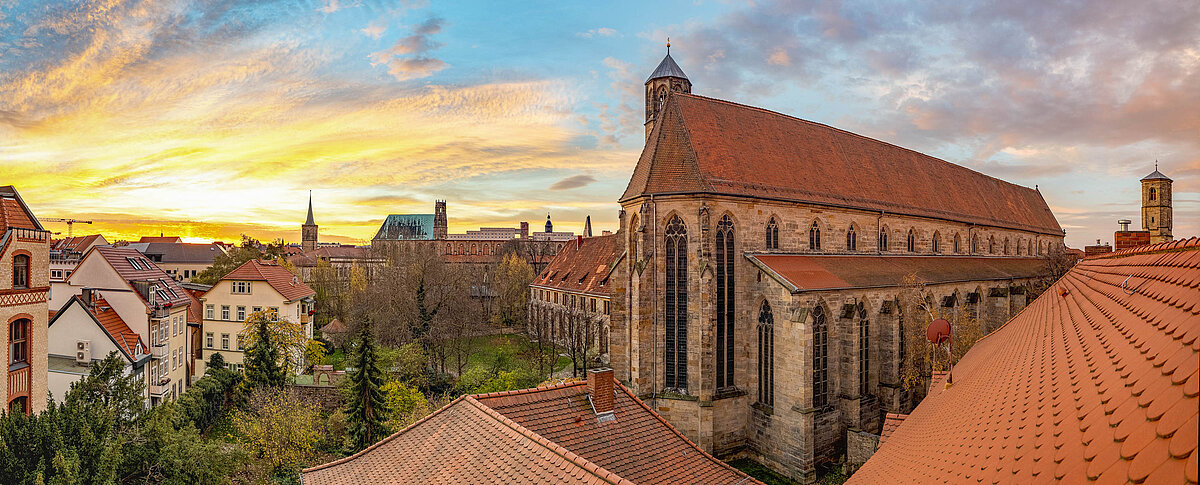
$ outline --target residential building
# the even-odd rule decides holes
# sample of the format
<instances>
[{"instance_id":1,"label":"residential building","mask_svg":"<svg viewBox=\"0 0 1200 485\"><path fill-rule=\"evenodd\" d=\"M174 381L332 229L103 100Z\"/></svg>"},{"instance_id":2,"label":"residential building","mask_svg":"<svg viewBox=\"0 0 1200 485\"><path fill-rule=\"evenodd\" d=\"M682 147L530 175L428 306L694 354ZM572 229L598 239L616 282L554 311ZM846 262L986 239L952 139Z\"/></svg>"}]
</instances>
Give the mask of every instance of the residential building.
<instances>
[{"instance_id":1,"label":"residential building","mask_svg":"<svg viewBox=\"0 0 1200 485\"><path fill-rule=\"evenodd\" d=\"M76 269L64 283L55 285L50 305L61 312L80 295L87 302L102 298L106 304L97 306L111 309L100 312L106 314L110 311L117 317L149 347L150 359L147 371L149 405L154 406L175 398L186 390L192 370L189 357L189 344L191 332L188 326L188 312L192 300L177 282L143 254L133 248L96 246L84 255ZM75 345L77 339L71 338L68 343ZM74 325L87 326L86 321ZM92 300L87 299L90 291Z\"/></svg>"},{"instance_id":2,"label":"residential building","mask_svg":"<svg viewBox=\"0 0 1200 485\"><path fill-rule=\"evenodd\" d=\"M0 361L6 365L5 378L0 396L7 412L38 413L45 409L47 390L47 325L49 313L47 303L50 291L49 268L50 232L46 231L13 186L0 186L0 322L4 322L6 343L0 351Z\"/></svg>"},{"instance_id":3,"label":"residential building","mask_svg":"<svg viewBox=\"0 0 1200 485\"><path fill-rule=\"evenodd\" d=\"M219 242L209 243L185 243L181 241L159 241L160 238L142 238L143 242L130 243L125 246L139 251L152 261L165 272L177 281L187 282L213 264L216 257L228 251L228 245Z\"/></svg>"},{"instance_id":4,"label":"residential building","mask_svg":"<svg viewBox=\"0 0 1200 485\"><path fill-rule=\"evenodd\" d=\"M139 375L143 384L142 392L147 404L150 404L149 388L153 374L147 365L151 362L150 348L138 332L133 330L104 298L104 290L84 289L81 294L72 296L69 300L51 319L49 324L48 369L48 387L53 399L62 402L71 384L89 375L91 365L114 352L121 358L127 375Z\"/></svg>"},{"instance_id":5,"label":"residential building","mask_svg":"<svg viewBox=\"0 0 1200 485\"><path fill-rule=\"evenodd\" d=\"M607 363L609 355L611 272L625 255L619 237L614 234L587 238L580 236L574 241L566 243L555 257L530 285L530 305L526 331L530 336L543 337L565 346L575 342L588 342L585 354L592 355L599 363Z\"/></svg>"},{"instance_id":6,"label":"residential building","mask_svg":"<svg viewBox=\"0 0 1200 485\"><path fill-rule=\"evenodd\" d=\"M74 270L83 256L94 246L100 246L109 244L102 234L71 237L51 241L50 256L50 282L63 282Z\"/></svg>"},{"instance_id":7,"label":"residential building","mask_svg":"<svg viewBox=\"0 0 1200 485\"><path fill-rule=\"evenodd\" d=\"M1197 434L1200 415L1200 345L1200 238L1133 248L1084 259L1005 326L978 341L951 369L949 377L909 414L847 484L1003 483L1100 483L1197 484Z\"/></svg>"},{"instance_id":8,"label":"residential building","mask_svg":"<svg viewBox=\"0 0 1200 485\"><path fill-rule=\"evenodd\" d=\"M611 369L590 370L586 381L545 387L460 397L427 417L352 456L302 471L301 481L309 485L356 483L402 484L413 483L440 484L476 483L521 484L761 484L752 478L701 450L653 411L629 389L613 379Z\"/></svg>"},{"instance_id":9,"label":"residential building","mask_svg":"<svg viewBox=\"0 0 1200 485\"><path fill-rule=\"evenodd\" d=\"M748 455L800 482L814 481L818 464L835 461L844 454L849 429L878 431L886 412L905 413L919 396L905 390L900 379L902 314L896 309L911 274L923 283L923 291L944 310L976 316L988 332L1024 308L1028 283L1043 271L1045 255L1063 251L1063 232L1040 193L927 155L825 125L758 108L692 94L692 83L668 54L644 83L647 141L620 202L620 237L626 256L610 276L612 300L610 362L619 377L686 436L717 456Z\"/></svg>"},{"instance_id":10,"label":"residential building","mask_svg":"<svg viewBox=\"0 0 1200 485\"><path fill-rule=\"evenodd\" d=\"M282 319L302 326L306 338L313 339L313 327L310 314L313 307L315 292L295 275L273 261L250 260L223 277L199 299L203 306L203 318L202 333L203 347L202 360L206 363L213 353L220 353L229 367L241 371L244 367L244 353L247 341L243 332L244 323L251 314L262 311L273 311ZM299 372L301 363L300 354L294 357L297 367L292 371ZM197 372L201 375L206 369L202 363Z\"/></svg>"}]
</instances>

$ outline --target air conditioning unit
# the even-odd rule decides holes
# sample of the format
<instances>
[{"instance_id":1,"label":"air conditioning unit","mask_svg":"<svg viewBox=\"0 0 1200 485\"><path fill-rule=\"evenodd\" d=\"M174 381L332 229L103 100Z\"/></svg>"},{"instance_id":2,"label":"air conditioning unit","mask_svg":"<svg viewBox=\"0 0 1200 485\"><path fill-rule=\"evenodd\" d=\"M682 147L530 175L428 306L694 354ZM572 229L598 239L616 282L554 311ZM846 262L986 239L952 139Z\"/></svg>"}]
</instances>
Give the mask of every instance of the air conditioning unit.
<instances>
[{"instance_id":1,"label":"air conditioning unit","mask_svg":"<svg viewBox=\"0 0 1200 485\"><path fill-rule=\"evenodd\" d=\"M92 360L92 354L90 346L90 341L85 340L77 341L76 362L78 364L90 364Z\"/></svg>"}]
</instances>

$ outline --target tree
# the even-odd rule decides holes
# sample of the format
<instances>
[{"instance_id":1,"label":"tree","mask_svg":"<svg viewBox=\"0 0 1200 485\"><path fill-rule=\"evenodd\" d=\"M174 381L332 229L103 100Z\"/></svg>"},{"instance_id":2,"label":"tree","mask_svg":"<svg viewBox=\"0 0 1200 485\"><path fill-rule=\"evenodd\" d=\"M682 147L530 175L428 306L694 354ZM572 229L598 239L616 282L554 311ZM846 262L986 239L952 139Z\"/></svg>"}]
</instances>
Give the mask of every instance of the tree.
<instances>
[{"instance_id":1,"label":"tree","mask_svg":"<svg viewBox=\"0 0 1200 485\"><path fill-rule=\"evenodd\" d=\"M509 252L504 255L496 271L496 302L494 306L496 313L495 317L496 323L505 326L524 325L526 317L526 310L529 299L529 286L534 277L533 268L515 252Z\"/></svg>"},{"instance_id":2,"label":"tree","mask_svg":"<svg viewBox=\"0 0 1200 485\"><path fill-rule=\"evenodd\" d=\"M265 256L260 242L243 234L241 246L232 248L226 252L216 255L211 266L202 271L190 280L194 283L213 285L223 277L251 259L260 259ZM281 254L283 251L275 251Z\"/></svg>"},{"instance_id":3,"label":"tree","mask_svg":"<svg viewBox=\"0 0 1200 485\"><path fill-rule=\"evenodd\" d=\"M905 354L901 364L900 374L904 390L920 389L926 386L934 371L943 371L950 369L951 357L955 363L968 352L977 340L983 336L982 324L971 311L957 311L933 304L932 294L925 289L924 283L913 274L904 278L899 296L898 307L902 321L900 338L904 339ZM927 340L926 331L929 324L937 318L945 318L951 325L951 336L953 344L953 355L948 355L946 346L936 347Z\"/></svg>"},{"instance_id":4,"label":"tree","mask_svg":"<svg viewBox=\"0 0 1200 485\"><path fill-rule=\"evenodd\" d=\"M427 399L418 389L411 387L400 381L392 380L382 387L385 398L386 405L389 410L389 417L386 422L386 426L392 430L399 430L404 428L428 414L430 410Z\"/></svg>"},{"instance_id":5,"label":"tree","mask_svg":"<svg viewBox=\"0 0 1200 485\"><path fill-rule=\"evenodd\" d=\"M376 343L372 334L370 322L362 327L350 364L355 368L348 374L349 381L346 411L351 451L357 452L376 442L386 434L386 427L384 421L387 417L388 411L382 390L384 383L384 374L379 366Z\"/></svg>"},{"instance_id":6,"label":"tree","mask_svg":"<svg viewBox=\"0 0 1200 485\"><path fill-rule=\"evenodd\" d=\"M232 415L232 422L239 435L239 441L253 457L262 461L272 472L291 471L305 463L315 455L315 447L321 436L320 409L315 404L302 402L286 390L275 388L258 388L250 394L245 409L235 411Z\"/></svg>"},{"instance_id":7,"label":"tree","mask_svg":"<svg viewBox=\"0 0 1200 485\"><path fill-rule=\"evenodd\" d=\"M245 356L245 380L249 388L270 387L278 388L286 384L286 376L284 368L285 355L289 352L283 350L284 344L272 326L278 326L279 322L273 312L255 312L246 320L244 334L249 336L250 342L246 349Z\"/></svg>"}]
</instances>

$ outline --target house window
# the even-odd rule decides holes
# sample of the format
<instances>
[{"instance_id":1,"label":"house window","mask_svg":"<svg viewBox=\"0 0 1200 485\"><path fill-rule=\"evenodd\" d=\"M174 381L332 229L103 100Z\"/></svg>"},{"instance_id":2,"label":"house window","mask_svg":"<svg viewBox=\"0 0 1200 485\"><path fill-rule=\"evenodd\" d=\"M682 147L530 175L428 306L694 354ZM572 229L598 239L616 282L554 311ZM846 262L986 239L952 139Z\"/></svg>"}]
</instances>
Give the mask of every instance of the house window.
<instances>
[{"instance_id":1,"label":"house window","mask_svg":"<svg viewBox=\"0 0 1200 485\"><path fill-rule=\"evenodd\" d=\"M685 224L678 216L674 216L667 225L665 233L665 294L664 298L665 328L665 386L670 389L687 390L687 324L688 320L687 289L687 236Z\"/></svg>"},{"instance_id":2,"label":"house window","mask_svg":"<svg viewBox=\"0 0 1200 485\"><path fill-rule=\"evenodd\" d=\"M823 307L817 306L813 311L813 407L822 407L828 404L828 331Z\"/></svg>"},{"instance_id":3,"label":"house window","mask_svg":"<svg viewBox=\"0 0 1200 485\"><path fill-rule=\"evenodd\" d=\"M1156 188L1151 187L1149 190L1149 200L1151 201L1155 201L1157 197Z\"/></svg>"},{"instance_id":4,"label":"house window","mask_svg":"<svg viewBox=\"0 0 1200 485\"><path fill-rule=\"evenodd\" d=\"M243 340L244 340L240 334L236 336L236 346L237 350L242 351L244 350L244 344Z\"/></svg>"},{"instance_id":5,"label":"house window","mask_svg":"<svg viewBox=\"0 0 1200 485\"><path fill-rule=\"evenodd\" d=\"M817 221L814 221L810 228L809 235L809 249L812 251L819 251L821 248L821 237L819 225Z\"/></svg>"},{"instance_id":6,"label":"house window","mask_svg":"<svg viewBox=\"0 0 1200 485\"><path fill-rule=\"evenodd\" d=\"M857 251L857 237L856 230L852 224L847 231L846 241L846 245L847 251Z\"/></svg>"},{"instance_id":7,"label":"house window","mask_svg":"<svg viewBox=\"0 0 1200 485\"><path fill-rule=\"evenodd\" d=\"M212 332L206 332L206 339L205 344L206 348L214 348L214 333Z\"/></svg>"},{"instance_id":8,"label":"house window","mask_svg":"<svg viewBox=\"0 0 1200 485\"><path fill-rule=\"evenodd\" d=\"M882 252L888 251L888 239L887 228L883 226L880 230L878 238L878 250Z\"/></svg>"},{"instance_id":9,"label":"house window","mask_svg":"<svg viewBox=\"0 0 1200 485\"><path fill-rule=\"evenodd\" d=\"M230 346L230 335L227 333L221 333L221 350L229 350Z\"/></svg>"},{"instance_id":10,"label":"house window","mask_svg":"<svg viewBox=\"0 0 1200 485\"><path fill-rule=\"evenodd\" d=\"M734 312L735 308L734 261L734 227L730 217L726 215L718 221L716 235L716 325L716 387L720 389L734 386Z\"/></svg>"},{"instance_id":11,"label":"house window","mask_svg":"<svg viewBox=\"0 0 1200 485\"><path fill-rule=\"evenodd\" d=\"M30 264L30 257L27 255L17 255L13 257L13 288L29 288Z\"/></svg>"},{"instance_id":12,"label":"house window","mask_svg":"<svg viewBox=\"0 0 1200 485\"><path fill-rule=\"evenodd\" d=\"M910 228L908 232L907 239L907 248L908 252L916 252L916 243L915 234L914 230Z\"/></svg>"},{"instance_id":13,"label":"house window","mask_svg":"<svg viewBox=\"0 0 1200 485\"><path fill-rule=\"evenodd\" d=\"M31 321L27 319L19 319L10 323L9 342L9 365L28 364L29 334Z\"/></svg>"},{"instance_id":14,"label":"house window","mask_svg":"<svg viewBox=\"0 0 1200 485\"><path fill-rule=\"evenodd\" d=\"M226 321L230 320L230 306L226 305L222 305L221 310L221 319Z\"/></svg>"},{"instance_id":15,"label":"house window","mask_svg":"<svg viewBox=\"0 0 1200 485\"><path fill-rule=\"evenodd\" d=\"M243 323L246 319L246 310L245 306L237 306L237 320L239 321L243 321Z\"/></svg>"},{"instance_id":16,"label":"house window","mask_svg":"<svg viewBox=\"0 0 1200 485\"><path fill-rule=\"evenodd\" d=\"M257 313L261 312L262 308L263 307L258 306L254 306L253 308L252 306L252 313Z\"/></svg>"},{"instance_id":17,"label":"house window","mask_svg":"<svg viewBox=\"0 0 1200 485\"><path fill-rule=\"evenodd\" d=\"M758 323L758 402L768 406L773 406L773 386L774 382L773 367L773 314L769 304L765 299L760 308L760 313Z\"/></svg>"},{"instance_id":18,"label":"house window","mask_svg":"<svg viewBox=\"0 0 1200 485\"><path fill-rule=\"evenodd\" d=\"M603 311L605 315L609 315L610 313L610 303L608 300L604 300L606 301L603 301Z\"/></svg>"},{"instance_id":19,"label":"house window","mask_svg":"<svg viewBox=\"0 0 1200 485\"><path fill-rule=\"evenodd\" d=\"M864 306L860 303L858 308L859 354L859 393L860 397L869 395L869 371L870 367L869 358L869 324Z\"/></svg>"},{"instance_id":20,"label":"house window","mask_svg":"<svg viewBox=\"0 0 1200 485\"><path fill-rule=\"evenodd\" d=\"M205 308L205 318L210 319L214 319L214 315L215 311L214 309L214 305L210 304L207 304Z\"/></svg>"},{"instance_id":21,"label":"house window","mask_svg":"<svg viewBox=\"0 0 1200 485\"><path fill-rule=\"evenodd\" d=\"M235 281L231 283L231 294L251 294L251 282L245 281Z\"/></svg>"},{"instance_id":22,"label":"house window","mask_svg":"<svg viewBox=\"0 0 1200 485\"><path fill-rule=\"evenodd\" d=\"M62 279L63 277L63 271L61 270L51 270L50 273L51 278L56 279Z\"/></svg>"},{"instance_id":23,"label":"house window","mask_svg":"<svg viewBox=\"0 0 1200 485\"><path fill-rule=\"evenodd\" d=\"M765 229L766 249L770 250L779 249L779 235L778 226L774 217L771 217L768 222Z\"/></svg>"},{"instance_id":24,"label":"house window","mask_svg":"<svg viewBox=\"0 0 1200 485\"><path fill-rule=\"evenodd\" d=\"M273 307L268 307L268 309L271 315L274 316L278 315L279 311L278 307L271 306Z\"/></svg>"}]
</instances>

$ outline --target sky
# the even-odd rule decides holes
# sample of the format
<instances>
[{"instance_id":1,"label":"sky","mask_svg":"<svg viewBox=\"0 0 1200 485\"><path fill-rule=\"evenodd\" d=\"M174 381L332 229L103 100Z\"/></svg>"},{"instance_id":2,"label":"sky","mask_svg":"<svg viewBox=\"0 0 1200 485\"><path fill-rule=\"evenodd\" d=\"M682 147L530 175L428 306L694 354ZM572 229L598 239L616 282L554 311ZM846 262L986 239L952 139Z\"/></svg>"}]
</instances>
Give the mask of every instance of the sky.
<instances>
[{"instance_id":1,"label":"sky","mask_svg":"<svg viewBox=\"0 0 1200 485\"><path fill-rule=\"evenodd\" d=\"M164 233L199 240L237 240L241 234L297 242L310 191L322 240L366 244L389 213L432 213L435 199L447 200L451 232L529 222L539 228L550 213L557 229L578 232L589 214L597 231L617 228L618 199L644 145L642 84L672 43L672 54L693 83L693 93L754 105L884 140L1041 191L1074 247L1110 240L1120 218L1139 224L1140 179L1155 168L1174 179L1175 237L1200 235L1200 2L1174 0L1058 2L1040 0L713 2L450 2L362 0L151 0L40 1L0 0L0 185L14 184L38 217L91 220L74 226L75 234L102 233L111 240ZM49 230L68 232L64 223L44 222Z\"/></svg>"}]
</instances>

